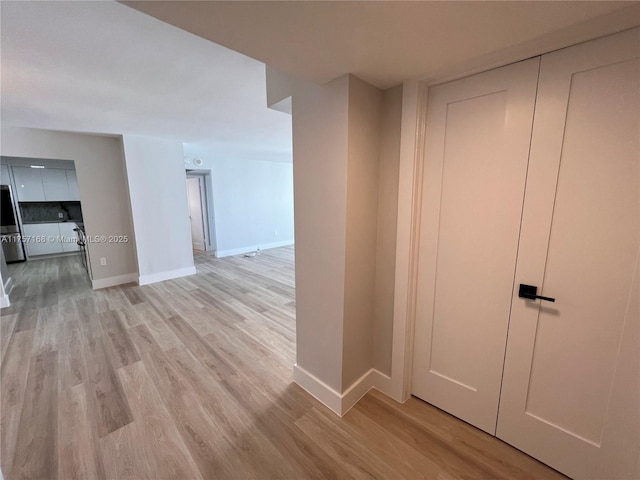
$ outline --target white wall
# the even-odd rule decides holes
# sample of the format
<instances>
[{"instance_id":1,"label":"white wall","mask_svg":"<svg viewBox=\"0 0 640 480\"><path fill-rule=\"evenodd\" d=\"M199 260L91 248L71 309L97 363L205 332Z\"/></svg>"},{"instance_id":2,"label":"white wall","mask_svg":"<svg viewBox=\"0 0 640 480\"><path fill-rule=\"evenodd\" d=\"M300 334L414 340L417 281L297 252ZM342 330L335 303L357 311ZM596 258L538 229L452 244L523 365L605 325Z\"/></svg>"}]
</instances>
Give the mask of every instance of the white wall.
<instances>
[{"instance_id":1,"label":"white wall","mask_svg":"<svg viewBox=\"0 0 640 480\"><path fill-rule=\"evenodd\" d=\"M294 244L293 195L293 163L229 158L218 158L213 154L205 152L187 151L187 157L197 157L203 159L203 165L196 168L200 171L211 171L213 214L215 221L215 234L216 256L224 256L253 251L258 247L262 249L285 245Z\"/></svg>"},{"instance_id":2,"label":"white wall","mask_svg":"<svg viewBox=\"0 0 640 480\"><path fill-rule=\"evenodd\" d=\"M88 236L128 236L131 241L124 243L89 243L88 248L94 282L94 286L105 286L134 281L137 277L137 269L131 215L121 140L119 137L112 137L12 127L6 127L1 130L0 152L2 156L70 160L75 161L85 226ZM107 258L107 266L100 265L99 258Z\"/></svg>"},{"instance_id":3,"label":"white wall","mask_svg":"<svg viewBox=\"0 0 640 480\"><path fill-rule=\"evenodd\" d=\"M402 85L384 91L381 116L378 199L377 241L373 333L373 367L387 375L391 376L393 329L394 294L395 279L399 169L403 87Z\"/></svg>"},{"instance_id":4,"label":"white wall","mask_svg":"<svg viewBox=\"0 0 640 480\"><path fill-rule=\"evenodd\" d=\"M135 235L140 284L152 283L195 273L192 249L182 143L152 138L124 135L123 140L125 160L133 223Z\"/></svg>"},{"instance_id":5,"label":"white wall","mask_svg":"<svg viewBox=\"0 0 640 480\"><path fill-rule=\"evenodd\" d=\"M347 194L345 257L345 270L344 274L345 290L343 346L342 388L344 392L373 366L373 329L375 294L376 261L378 214L378 187L379 173L380 125L382 101L382 91L350 74L349 79L348 119Z\"/></svg>"},{"instance_id":6,"label":"white wall","mask_svg":"<svg viewBox=\"0 0 640 480\"><path fill-rule=\"evenodd\" d=\"M293 117L293 142L295 194L296 261L296 319L297 373L304 371L337 393L343 392L343 343L344 319L346 242L349 96L349 77L346 75L320 86L301 82L297 85L292 99ZM311 385L302 385L311 392Z\"/></svg>"},{"instance_id":7,"label":"white wall","mask_svg":"<svg viewBox=\"0 0 640 480\"><path fill-rule=\"evenodd\" d=\"M339 414L343 414L372 386L387 392L390 384L393 325L395 248L397 216L399 138L402 107L402 87L383 92L352 75L346 75L320 86L299 82L295 85L293 99L293 129L296 236L297 365L294 369L294 380Z\"/></svg>"}]
</instances>

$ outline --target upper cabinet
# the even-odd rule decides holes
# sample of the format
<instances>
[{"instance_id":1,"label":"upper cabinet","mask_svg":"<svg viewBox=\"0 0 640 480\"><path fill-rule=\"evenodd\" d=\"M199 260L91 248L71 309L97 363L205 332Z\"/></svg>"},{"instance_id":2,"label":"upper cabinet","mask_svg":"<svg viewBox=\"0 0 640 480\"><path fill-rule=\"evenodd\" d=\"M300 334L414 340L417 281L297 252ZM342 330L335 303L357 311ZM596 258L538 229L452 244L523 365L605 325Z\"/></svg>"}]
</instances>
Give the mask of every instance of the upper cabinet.
<instances>
[{"instance_id":1,"label":"upper cabinet","mask_svg":"<svg viewBox=\"0 0 640 480\"><path fill-rule=\"evenodd\" d=\"M67 180L69 196L68 200L80 201L80 196L76 172L75 170L66 170L66 180Z\"/></svg>"},{"instance_id":2,"label":"upper cabinet","mask_svg":"<svg viewBox=\"0 0 640 480\"><path fill-rule=\"evenodd\" d=\"M28 167L12 167L16 186L17 196L19 201L45 201L45 196L41 169L35 169Z\"/></svg>"},{"instance_id":3,"label":"upper cabinet","mask_svg":"<svg viewBox=\"0 0 640 480\"><path fill-rule=\"evenodd\" d=\"M70 200L69 188L68 188L66 171L61 169L47 169L41 169L42 177L42 182L44 189L44 195L45 201L63 201Z\"/></svg>"},{"instance_id":4,"label":"upper cabinet","mask_svg":"<svg viewBox=\"0 0 640 480\"><path fill-rule=\"evenodd\" d=\"M28 167L22 167L14 166L13 169L16 186L18 200L23 202L34 201L32 202L55 201L80 201L76 175L75 171L56 168L35 169Z\"/></svg>"},{"instance_id":5,"label":"upper cabinet","mask_svg":"<svg viewBox=\"0 0 640 480\"><path fill-rule=\"evenodd\" d=\"M7 165L4 164L0 165L0 184L5 185L10 185L10 183L9 166Z\"/></svg>"}]
</instances>

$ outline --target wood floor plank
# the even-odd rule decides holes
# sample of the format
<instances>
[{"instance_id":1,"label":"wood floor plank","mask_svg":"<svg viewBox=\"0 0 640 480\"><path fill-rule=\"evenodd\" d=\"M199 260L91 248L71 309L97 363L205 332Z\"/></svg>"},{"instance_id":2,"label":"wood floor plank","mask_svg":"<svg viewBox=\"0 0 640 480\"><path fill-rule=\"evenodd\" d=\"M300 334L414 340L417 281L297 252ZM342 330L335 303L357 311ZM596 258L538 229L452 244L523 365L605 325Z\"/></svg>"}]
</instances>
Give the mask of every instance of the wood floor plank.
<instances>
[{"instance_id":1,"label":"wood floor plank","mask_svg":"<svg viewBox=\"0 0 640 480\"><path fill-rule=\"evenodd\" d=\"M7 314L2 313L0 317L0 365L4 360L4 358L15 327L15 324L17 320L17 313Z\"/></svg>"},{"instance_id":2,"label":"wood floor plank","mask_svg":"<svg viewBox=\"0 0 640 480\"><path fill-rule=\"evenodd\" d=\"M144 324L143 318L135 312L132 308L127 307L116 311L119 318L123 325L127 328L136 326Z\"/></svg>"},{"instance_id":3,"label":"wood floor plank","mask_svg":"<svg viewBox=\"0 0 640 480\"><path fill-rule=\"evenodd\" d=\"M116 369L131 364L140 360L137 352L127 334L124 326L121 321L117 311L113 310L104 313L100 315L100 319L104 332L109 340L108 344L114 360L114 365Z\"/></svg>"},{"instance_id":4,"label":"wood floor plank","mask_svg":"<svg viewBox=\"0 0 640 480\"><path fill-rule=\"evenodd\" d=\"M486 434L480 430L464 422L458 421L451 415L412 396L404 405L402 412L412 424L416 425L445 442L448 448L453 448L461 444L465 446L463 453L469 458L472 463L480 465L485 470L490 472L496 478L543 478L562 479L566 477L551 469L529 456L522 453L497 438ZM379 392L375 391L368 395L368 400L376 401L393 409L395 406L393 400Z\"/></svg>"},{"instance_id":5,"label":"wood floor plank","mask_svg":"<svg viewBox=\"0 0 640 480\"><path fill-rule=\"evenodd\" d=\"M124 294L128 300L131 305L135 305L144 302L145 298L143 294L141 294L140 289L137 285L132 285L127 288L121 288Z\"/></svg>"},{"instance_id":6,"label":"wood floor plank","mask_svg":"<svg viewBox=\"0 0 640 480\"><path fill-rule=\"evenodd\" d=\"M339 423L357 443L368 444L370 449L379 457L396 468L400 474L409 479L420 479L429 480L433 478L439 478L443 470L441 466L422 453L395 436L378 423L373 421L356 409L351 409ZM339 421L329 412L325 417L328 421L334 422ZM451 478L455 478L452 474Z\"/></svg>"},{"instance_id":7,"label":"wood floor plank","mask_svg":"<svg viewBox=\"0 0 640 480\"><path fill-rule=\"evenodd\" d=\"M210 374L214 375L216 378L221 379L230 376L236 375L235 369L222 359L219 353L214 349L201 337L197 333L192 327L179 316L174 316L167 319L167 323L186 347L210 369Z\"/></svg>"},{"instance_id":8,"label":"wood floor plank","mask_svg":"<svg viewBox=\"0 0 640 480\"><path fill-rule=\"evenodd\" d=\"M179 313L170 303L168 303L165 297L154 290L152 286L146 286L141 289L141 293L144 295L145 301L139 304L134 305L136 308L142 305L148 306L155 311L155 317L159 318L163 320Z\"/></svg>"},{"instance_id":9,"label":"wood floor plank","mask_svg":"<svg viewBox=\"0 0 640 480\"><path fill-rule=\"evenodd\" d=\"M11 473L11 477L18 478L56 479L58 458L57 441L58 392L57 377L57 352L45 352L32 357L29 367L29 373L25 390L21 415Z\"/></svg>"},{"instance_id":10,"label":"wood floor plank","mask_svg":"<svg viewBox=\"0 0 640 480\"><path fill-rule=\"evenodd\" d=\"M142 362L138 362L118 370L133 414L135 425L142 434L140 440L142 446L153 458L158 471L162 472L162 478L180 480L188 478L201 479L196 466L173 421Z\"/></svg>"},{"instance_id":11,"label":"wood floor plank","mask_svg":"<svg viewBox=\"0 0 640 480\"><path fill-rule=\"evenodd\" d=\"M161 473L149 451L145 447L144 436L136 423L131 423L112 432L100 439L100 449L107 479L155 480L162 477Z\"/></svg>"},{"instance_id":12,"label":"wood floor plank","mask_svg":"<svg viewBox=\"0 0 640 480\"><path fill-rule=\"evenodd\" d=\"M101 469L99 458L99 454L93 441L85 388L79 384L60 391L58 423L58 447L59 451L58 478L62 480L80 480L105 477L99 473Z\"/></svg>"},{"instance_id":13,"label":"wood floor plank","mask_svg":"<svg viewBox=\"0 0 640 480\"><path fill-rule=\"evenodd\" d=\"M348 436L343 434L344 430L340 427L336 428L327 421L324 416L314 409L312 409L294 423L329 455L346 468L350 475L357 479L364 479L399 480L404 478L400 473L382 460L361 444L350 441Z\"/></svg>"},{"instance_id":14,"label":"wood floor plank","mask_svg":"<svg viewBox=\"0 0 640 480\"><path fill-rule=\"evenodd\" d=\"M249 258L240 256L217 259L209 252L195 254L196 275L143 286L131 284L93 291L79 257L73 255L9 265L15 285L10 308L2 309L1 326L3 355L0 376L1 451L0 466L5 479L167 479L218 479L222 480L394 478L448 480L503 479L559 480L563 476L496 439L414 398L402 405L373 390L341 419L292 381L292 366L296 359L294 247L283 247Z\"/></svg>"},{"instance_id":15,"label":"wood floor plank","mask_svg":"<svg viewBox=\"0 0 640 480\"><path fill-rule=\"evenodd\" d=\"M229 443L234 446L238 456L242 458L245 465L255 471L258 477L262 476L266 478L306 478L305 473L296 462L294 463L282 458L280 450L273 444L271 432L266 432L256 426L258 420L252 410L239 408L229 409L221 409L219 405L228 405L237 402L237 398L233 397L233 392L225 387L224 383L203 382L202 378L207 378L207 368L187 350L180 351L176 349L166 353L170 363L186 382L209 416L216 424L224 427L223 434Z\"/></svg>"},{"instance_id":16,"label":"wood floor plank","mask_svg":"<svg viewBox=\"0 0 640 480\"><path fill-rule=\"evenodd\" d=\"M36 332L34 341L33 352L35 354L42 353L46 351L57 351L58 347L58 342L62 333L62 320L59 314L57 305L38 309L37 316Z\"/></svg>"},{"instance_id":17,"label":"wood floor plank","mask_svg":"<svg viewBox=\"0 0 640 480\"><path fill-rule=\"evenodd\" d=\"M257 478L246 467L234 453L234 448L226 439L220 430L220 426L215 424L205 412L195 396L189 391L180 374L175 370L167 359L164 352L160 350L153 350L143 355L143 361L154 382L164 394L164 401L193 459L197 465L200 473L205 478Z\"/></svg>"},{"instance_id":18,"label":"wood floor plank","mask_svg":"<svg viewBox=\"0 0 640 480\"><path fill-rule=\"evenodd\" d=\"M132 304L121 287L111 287L98 290L95 292L95 296L99 298L102 305L104 305L104 311L116 311L127 307Z\"/></svg>"},{"instance_id":19,"label":"wood floor plank","mask_svg":"<svg viewBox=\"0 0 640 480\"><path fill-rule=\"evenodd\" d=\"M7 353L2 364L0 373L1 427L0 459L2 471L6 473L11 472L18 434L18 430L29 369L34 333L33 329L13 334L7 348Z\"/></svg>"},{"instance_id":20,"label":"wood floor plank","mask_svg":"<svg viewBox=\"0 0 640 480\"><path fill-rule=\"evenodd\" d=\"M30 306L25 308L21 308L17 313L17 318L15 323L14 332L18 332L30 330L34 330L36 327L38 319L38 309L32 306Z\"/></svg>"},{"instance_id":21,"label":"wood floor plank","mask_svg":"<svg viewBox=\"0 0 640 480\"><path fill-rule=\"evenodd\" d=\"M87 379L86 364L82 347L79 345L67 349L59 355L59 390L61 390L82 384Z\"/></svg>"},{"instance_id":22,"label":"wood floor plank","mask_svg":"<svg viewBox=\"0 0 640 480\"><path fill-rule=\"evenodd\" d=\"M166 324L165 318L169 318L177 313L171 311L171 315L164 317L158 312L158 308L154 308L152 304L148 302L143 302L132 307L132 309L144 322L147 327L163 350L174 348L180 345L180 341ZM160 310L164 310L162 307Z\"/></svg>"},{"instance_id":23,"label":"wood floor plank","mask_svg":"<svg viewBox=\"0 0 640 480\"><path fill-rule=\"evenodd\" d=\"M62 324L61 330L61 338L59 342L59 353L58 357L59 363L59 390L63 390L70 387L83 383L88 377L83 350L82 333L77 319L72 318L67 320Z\"/></svg>"},{"instance_id":24,"label":"wood floor plank","mask_svg":"<svg viewBox=\"0 0 640 480\"><path fill-rule=\"evenodd\" d=\"M479 461L466 450L462 449L452 449L450 443L410 420L407 416L395 409L387 409L384 403L372 396L368 396L361 401L360 411L374 421L384 425L388 432L414 448L418 448L422 445L426 444L430 445L429 457L439 464L448 466L444 469L455 478L466 478L471 477L482 479L506 478L496 476L496 472L488 470L483 463Z\"/></svg>"},{"instance_id":25,"label":"wood floor plank","mask_svg":"<svg viewBox=\"0 0 640 480\"><path fill-rule=\"evenodd\" d=\"M85 385L87 390L88 402L91 406L91 410L97 417L94 421L96 422L98 435L101 438L133 421L131 411L107 349L104 344L106 338L102 336L94 339L90 339L86 342L84 355L87 362L87 371L88 377Z\"/></svg>"}]
</instances>

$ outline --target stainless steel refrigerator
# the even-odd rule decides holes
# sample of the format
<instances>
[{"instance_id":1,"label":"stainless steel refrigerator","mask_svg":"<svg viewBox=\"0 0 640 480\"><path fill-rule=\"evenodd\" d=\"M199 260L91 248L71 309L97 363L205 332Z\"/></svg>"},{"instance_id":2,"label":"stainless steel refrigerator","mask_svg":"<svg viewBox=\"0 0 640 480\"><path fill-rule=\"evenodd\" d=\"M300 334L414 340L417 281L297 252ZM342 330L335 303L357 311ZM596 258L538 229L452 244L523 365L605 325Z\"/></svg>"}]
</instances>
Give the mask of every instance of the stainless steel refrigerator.
<instances>
[{"instance_id":1,"label":"stainless steel refrigerator","mask_svg":"<svg viewBox=\"0 0 640 480\"><path fill-rule=\"evenodd\" d=\"M18 217L16 213L16 205L9 185L0 185L0 208L1 212L0 225L1 242L6 262L9 263L25 261L26 259L25 251L18 222Z\"/></svg>"}]
</instances>

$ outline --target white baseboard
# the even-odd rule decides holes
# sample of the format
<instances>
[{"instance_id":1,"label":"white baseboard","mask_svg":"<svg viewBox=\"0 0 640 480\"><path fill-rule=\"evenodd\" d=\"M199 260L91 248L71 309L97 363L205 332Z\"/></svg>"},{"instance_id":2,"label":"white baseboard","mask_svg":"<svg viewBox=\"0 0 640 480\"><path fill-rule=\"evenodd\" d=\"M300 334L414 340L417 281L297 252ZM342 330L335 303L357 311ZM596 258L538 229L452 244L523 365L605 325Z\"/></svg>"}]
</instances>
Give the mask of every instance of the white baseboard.
<instances>
[{"instance_id":1,"label":"white baseboard","mask_svg":"<svg viewBox=\"0 0 640 480\"><path fill-rule=\"evenodd\" d=\"M12 277L9 277L3 286L3 290L0 296L0 308L9 307L11 303L9 296L13 288L13 282Z\"/></svg>"},{"instance_id":2,"label":"white baseboard","mask_svg":"<svg viewBox=\"0 0 640 480\"><path fill-rule=\"evenodd\" d=\"M286 240L267 244L254 245L235 249L221 250L216 250L214 255L218 258L229 256L238 255L252 252L256 251L258 247L262 250L264 250L286 246L294 245L294 240Z\"/></svg>"},{"instance_id":3,"label":"white baseboard","mask_svg":"<svg viewBox=\"0 0 640 480\"><path fill-rule=\"evenodd\" d=\"M138 281L139 285L144 285L173 279L186 276L195 274L196 270L195 265L191 267L187 267L170 271L155 273L156 274L140 275Z\"/></svg>"},{"instance_id":4,"label":"white baseboard","mask_svg":"<svg viewBox=\"0 0 640 480\"><path fill-rule=\"evenodd\" d=\"M11 305L9 297L6 293L2 293L2 295L0 295L0 308L3 308L8 307Z\"/></svg>"},{"instance_id":5,"label":"white baseboard","mask_svg":"<svg viewBox=\"0 0 640 480\"><path fill-rule=\"evenodd\" d=\"M13 290L14 285L12 277L9 277L6 281L4 285L4 293L8 296L10 295L12 290Z\"/></svg>"},{"instance_id":6,"label":"white baseboard","mask_svg":"<svg viewBox=\"0 0 640 480\"><path fill-rule=\"evenodd\" d=\"M373 368L364 374L342 393L338 392L328 385L303 368L296 364L294 367L294 381L309 393L339 416L343 416L372 388L378 389L384 392L384 388L390 383L390 378Z\"/></svg>"},{"instance_id":7,"label":"white baseboard","mask_svg":"<svg viewBox=\"0 0 640 480\"><path fill-rule=\"evenodd\" d=\"M131 273L131 274L109 277L102 279L92 279L92 288L95 290L119 285L138 281L138 277L137 273Z\"/></svg>"},{"instance_id":8,"label":"white baseboard","mask_svg":"<svg viewBox=\"0 0 640 480\"><path fill-rule=\"evenodd\" d=\"M340 394L331 387L295 363L294 367L293 376L295 382L310 394L337 414L342 416L342 399Z\"/></svg>"}]
</instances>

